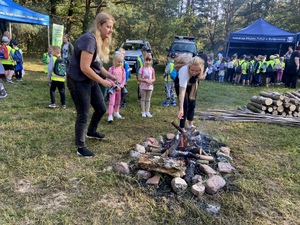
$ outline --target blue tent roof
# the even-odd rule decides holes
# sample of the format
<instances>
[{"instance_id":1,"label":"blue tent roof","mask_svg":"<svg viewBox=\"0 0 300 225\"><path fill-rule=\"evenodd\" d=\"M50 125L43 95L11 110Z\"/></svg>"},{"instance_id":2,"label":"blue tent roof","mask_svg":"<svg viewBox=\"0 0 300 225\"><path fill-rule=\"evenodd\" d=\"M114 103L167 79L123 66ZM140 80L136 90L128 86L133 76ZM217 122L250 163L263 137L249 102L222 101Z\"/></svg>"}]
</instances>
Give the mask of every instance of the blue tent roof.
<instances>
[{"instance_id":1,"label":"blue tent roof","mask_svg":"<svg viewBox=\"0 0 300 225\"><path fill-rule=\"evenodd\" d=\"M49 26L49 16L47 15L41 14L28 9L12 1L8 0L0 0L0 19L6 20L6 21L22 23L34 24L45 25Z\"/></svg>"},{"instance_id":2,"label":"blue tent roof","mask_svg":"<svg viewBox=\"0 0 300 225\"><path fill-rule=\"evenodd\" d=\"M264 20L264 19L261 18L257 20L252 24L238 31L232 32L229 37L229 42L234 43L296 43L297 39L297 34L289 32L274 26Z\"/></svg>"}]
</instances>

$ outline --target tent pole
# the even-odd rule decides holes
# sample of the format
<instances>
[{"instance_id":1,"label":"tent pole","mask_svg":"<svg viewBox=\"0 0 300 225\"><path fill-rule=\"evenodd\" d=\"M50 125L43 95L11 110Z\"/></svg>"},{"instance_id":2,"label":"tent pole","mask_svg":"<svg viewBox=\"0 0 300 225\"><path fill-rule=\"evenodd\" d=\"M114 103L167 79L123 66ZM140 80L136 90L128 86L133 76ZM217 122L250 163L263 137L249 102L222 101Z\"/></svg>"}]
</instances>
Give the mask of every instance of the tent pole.
<instances>
[{"instance_id":1,"label":"tent pole","mask_svg":"<svg viewBox=\"0 0 300 225\"><path fill-rule=\"evenodd\" d=\"M282 44L280 44L279 52L279 56L281 54Z\"/></svg>"},{"instance_id":2,"label":"tent pole","mask_svg":"<svg viewBox=\"0 0 300 225\"><path fill-rule=\"evenodd\" d=\"M48 48L50 45L50 37L49 32L50 34L49 29L49 25L47 26L48 30Z\"/></svg>"},{"instance_id":3,"label":"tent pole","mask_svg":"<svg viewBox=\"0 0 300 225\"><path fill-rule=\"evenodd\" d=\"M9 22L9 30L10 36L12 39L12 33L11 26L11 22Z\"/></svg>"}]
</instances>

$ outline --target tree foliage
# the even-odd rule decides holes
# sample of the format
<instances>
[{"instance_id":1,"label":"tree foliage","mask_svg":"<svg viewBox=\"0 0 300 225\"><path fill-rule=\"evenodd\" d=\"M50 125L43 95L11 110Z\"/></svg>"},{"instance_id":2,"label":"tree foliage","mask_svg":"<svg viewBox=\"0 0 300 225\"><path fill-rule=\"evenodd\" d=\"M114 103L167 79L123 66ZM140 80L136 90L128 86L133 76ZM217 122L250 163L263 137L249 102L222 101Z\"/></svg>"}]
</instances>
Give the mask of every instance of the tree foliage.
<instances>
[{"instance_id":1,"label":"tree foliage","mask_svg":"<svg viewBox=\"0 0 300 225\"><path fill-rule=\"evenodd\" d=\"M195 37L198 45L206 52L215 52L220 45L224 45L230 32L243 28L249 25L259 18L263 18L278 27L291 32L300 32L300 27L299 23L300 17L300 0L190 0L88 0L84 1L74 0L21 0L16 2L35 11L49 15L51 23L62 24L65 28L65 32L75 39L87 30L98 12L106 11L115 17L114 40L113 49L117 48L126 38L139 39L145 39L149 40L156 54L161 55L165 55L165 48L170 45L175 35L189 35ZM13 24L13 34L20 42L25 51L44 51L47 47L45 36L47 32L46 28L27 25Z\"/></svg>"}]
</instances>

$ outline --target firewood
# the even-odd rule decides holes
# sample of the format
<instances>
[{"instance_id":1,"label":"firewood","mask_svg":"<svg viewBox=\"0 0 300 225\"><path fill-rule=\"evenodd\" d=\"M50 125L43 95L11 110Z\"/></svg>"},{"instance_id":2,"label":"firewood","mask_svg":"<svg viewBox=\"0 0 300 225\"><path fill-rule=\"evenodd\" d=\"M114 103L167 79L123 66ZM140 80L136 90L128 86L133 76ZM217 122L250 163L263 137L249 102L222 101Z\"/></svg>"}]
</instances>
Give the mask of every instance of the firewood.
<instances>
[{"instance_id":1,"label":"firewood","mask_svg":"<svg viewBox=\"0 0 300 225\"><path fill-rule=\"evenodd\" d=\"M212 156L210 156L200 155L200 158L201 160L214 161L214 157Z\"/></svg>"},{"instance_id":2,"label":"firewood","mask_svg":"<svg viewBox=\"0 0 300 225\"><path fill-rule=\"evenodd\" d=\"M269 107L267 107L266 112L270 113L274 111L273 107L271 106Z\"/></svg>"},{"instance_id":3,"label":"firewood","mask_svg":"<svg viewBox=\"0 0 300 225\"><path fill-rule=\"evenodd\" d=\"M261 91L260 93L260 97L261 96L273 99L274 100L282 100L284 99L284 95L278 93L272 92L267 92Z\"/></svg>"},{"instance_id":4,"label":"firewood","mask_svg":"<svg viewBox=\"0 0 300 225\"><path fill-rule=\"evenodd\" d=\"M293 117L299 117L299 112L295 112L295 111L292 113Z\"/></svg>"},{"instance_id":5,"label":"firewood","mask_svg":"<svg viewBox=\"0 0 300 225\"><path fill-rule=\"evenodd\" d=\"M273 110L272 113L272 115L278 115L278 111L277 110Z\"/></svg>"},{"instance_id":6,"label":"firewood","mask_svg":"<svg viewBox=\"0 0 300 225\"><path fill-rule=\"evenodd\" d=\"M291 98L290 100L290 104L291 103L295 105L299 105L299 101L296 99Z\"/></svg>"},{"instance_id":7,"label":"firewood","mask_svg":"<svg viewBox=\"0 0 300 225\"><path fill-rule=\"evenodd\" d=\"M284 107L285 106L282 105L278 106L276 110L279 112L283 112L284 111Z\"/></svg>"},{"instance_id":8,"label":"firewood","mask_svg":"<svg viewBox=\"0 0 300 225\"><path fill-rule=\"evenodd\" d=\"M248 103L247 106L247 108L253 112L263 114L265 114L265 111L262 110L257 108L254 106Z\"/></svg>"},{"instance_id":9,"label":"firewood","mask_svg":"<svg viewBox=\"0 0 300 225\"><path fill-rule=\"evenodd\" d=\"M261 104L260 104L253 102L249 102L249 104L253 105L255 107L264 111L268 108L267 107Z\"/></svg>"},{"instance_id":10,"label":"firewood","mask_svg":"<svg viewBox=\"0 0 300 225\"><path fill-rule=\"evenodd\" d=\"M254 102L263 104L267 106L272 104L272 102L273 102L271 98L267 98L260 96L253 96L252 98L251 96L251 101Z\"/></svg>"},{"instance_id":11,"label":"firewood","mask_svg":"<svg viewBox=\"0 0 300 225\"><path fill-rule=\"evenodd\" d=\"M285 96L283 102L284 103L289 103L290 102L290 98Z\"/></svg>"},{"instance_id":12,"label":"firewood","mask_svg":"<svg viewBox=\"0 0 300 225\"><path fill-rule=\"evenodd\" d=\"M293 98L300 102L300 98L299 98L293 94L289 92L286 92L286 95L291 98Z\"/></svg>"},{"instance_id":13,"label":"firewood","mask_svg":"<svg viewBox=\"0 0 300 225\"><path fill-rule=\"evenodd\" d=\"M283 101L281 100L273 100L273 101L272 105L281 106L283 103Z\"/></svg>"},{"instance_id":14,"label":"firewood","mask_svg":"<svg viewBox=\"0 0 300 225\"><path fill-rule=\"evenodd\" d=\"M283 112L278 112L278 115L286 116L286 112L282 111Z\"/></svg>"},{"instance_id":15,"label":"firewood","mask_svg":"<svg viewBox=\"0 0 300 225\"><path fill-rule=\"evenodd\" d=\"M291 92L292 94L299 98L300 98L300 93L298 92Z\"/></svg>"},{"instance_id":16,"label":"firewood","mask_svg":"<svg viewBox=\"0 0 300 225\"><path fill-rule=\"evenodd\" d=\"M284 103L283 106L287 109L291 111L295 111L296 110L296 106L292 104L288 103Z\"/></svg>"},{"instance_id":17,"label":"firewood","mask_svg":"<svg viewBox=\"0 0 300 225\"><path fill-rule=\"evenodd\" d=\"M139 168L144 169L150 171L154 171L168 174L174 177L182 177L185 175L186 167L184 162L183 161L172 158L149 155L147 155L139 158L138 165Z\"/></svg>"}]
</instances>

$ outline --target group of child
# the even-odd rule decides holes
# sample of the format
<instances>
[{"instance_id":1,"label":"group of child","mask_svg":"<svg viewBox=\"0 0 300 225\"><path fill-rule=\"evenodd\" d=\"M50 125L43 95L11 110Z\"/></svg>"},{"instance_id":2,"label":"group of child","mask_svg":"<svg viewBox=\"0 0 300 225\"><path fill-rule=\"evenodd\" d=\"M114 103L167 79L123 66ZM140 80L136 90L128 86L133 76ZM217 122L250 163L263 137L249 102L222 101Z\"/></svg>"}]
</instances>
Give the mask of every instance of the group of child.
<instances>
[{"instance_id":1,"label":"group of child","mask_svg":"<svg viewBox=\"0 0 300 225\"><path fill-rule=\"evenodd\" d=\"M113 75L118 78L117 81L109 80L113 86L102 94L107 95L108 105L108 121L109 123L113 122L114 118L120 119L124 119L124 117L120 115L119 110L126 107L126 97L128 92L126 88L126 84L130 76L130 69L128 63L124 60L125 54L125 50L121 48L113 54L113 65L107 70ZM43 53L42 61L44 64L44 72L46 73L49 80L51 102L49 106L51 108L56 108L55 93L56 88L58 88L61 102L61 107L65 109L66 108L65 91L65 86L66 76L60 76L54 73L54 66L57 59L60 55L61 49L57 46L50 46L47 53ZM140 56L143 63L139 70L137 79L139 83L139 88L141 99L142 117L152 117L150 110L150 105L153 88L153 84L155 81L155 72L152 66L152 53L148 53Z\"/></svg>"},{"instance_id":2,"label":"group of child","mask_svg":"<svg viewBox=\"0 0 300 225\"><path fill-rule=\"evenodd\" d=\"M7 83L9 83L13 84L14 82L12 78L15 76L17 82L18 81L23 81L23 54L22 50L18 47L19 43L16 39L11 39L7 36L3 36L2 39L2 43L0 47L0 61L4 68L4 73Z\"/></svg>"},{"instance_id":3,"label":"group of child","mask_svg":"<svg viewBox=\"0 0 300 225\"><path fill-rule=\"evenodd\" d=\"M251 56L242 55L238 60L238 56L235 54L230 58L226 58L222 56L218 56L218 60L214 61L212 55L208 55L208 63L207 80L213 80L212 76L214 75L214 80L221 82L228 82L232 83L236 85L240 84L244 86L249 86L253 83L253 86L260 86L264 83L267 87L270 85L275 84L282 84L283 74L285 67L284 57L280 57L278 54L267 56L260 55L256 56L250 55Z\"/></svg>"}]
</instances>

